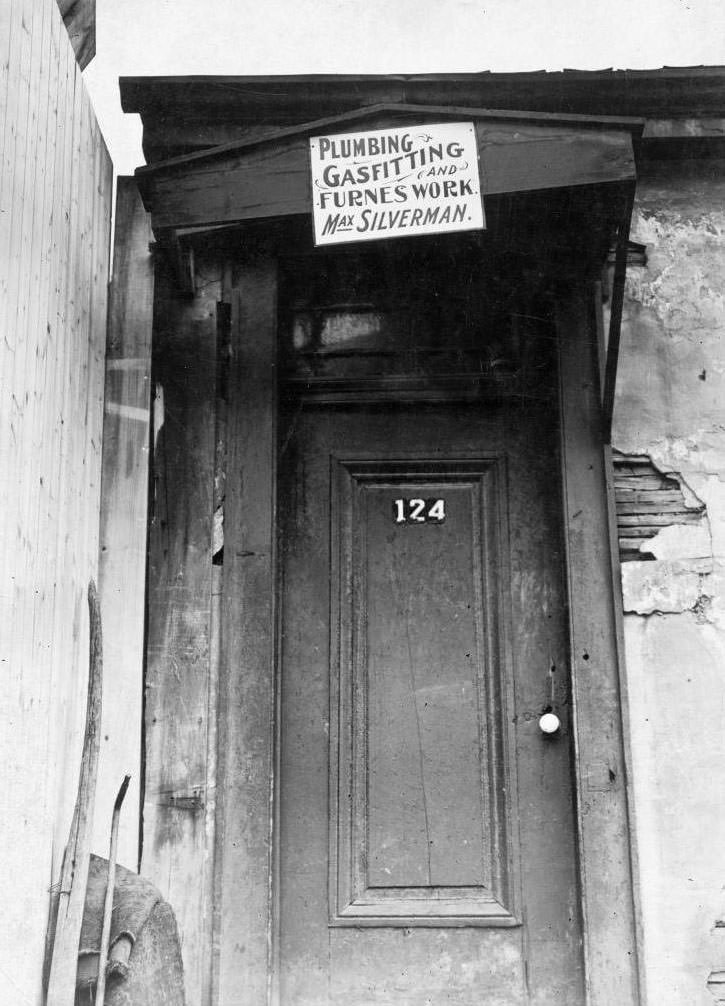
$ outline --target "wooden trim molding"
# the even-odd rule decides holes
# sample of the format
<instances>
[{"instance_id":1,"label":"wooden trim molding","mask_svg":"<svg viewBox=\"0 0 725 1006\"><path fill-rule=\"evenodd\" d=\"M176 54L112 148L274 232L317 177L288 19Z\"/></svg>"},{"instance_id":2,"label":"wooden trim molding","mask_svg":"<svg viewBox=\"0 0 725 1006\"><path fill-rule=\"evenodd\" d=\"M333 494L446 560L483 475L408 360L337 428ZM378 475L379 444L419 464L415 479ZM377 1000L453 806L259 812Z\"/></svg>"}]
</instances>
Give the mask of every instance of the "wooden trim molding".
<instances>
[{"instance_id":1,"label":"wooden trim molding","mask_svg":"<svg viewBox=\"0 0 725 1006\"><path fill-rule=\"evenodd\" d=\"M557 322L560 348L561 446L565 536L569 600L572 689L572 720L574 737L581 893L588 1006L635 1006L639 1003L637 953L631 844L614 586L612 578L611 549L596 335L588 306L588 289L584 277L571 279L572 297L559 305Z\"/></svg>"},{"instance_id":2,"label":"wooden trim molding","mask_svg":"<svg viewBox=\"0 0 725 1006\"><path fill-rule=\"evenodd\" d=\"M220 674L216 873L216 1002L228 1006L267 1006L272 995L274 938L274 811L276 630L275 625L276 418L277 266L273 253L247 250L235 281L232 309L232 360L230 382ZM566 286L571 291L559 305L562 491L567 562L579 866L588 1006L635 1006L639 1002L636 934L623 720L617 637L596 338L585 277L576 274ZM349 533L341 517L341 538ZM407 917L398 905L400 924Z\"/></svg>"}]
</instances>

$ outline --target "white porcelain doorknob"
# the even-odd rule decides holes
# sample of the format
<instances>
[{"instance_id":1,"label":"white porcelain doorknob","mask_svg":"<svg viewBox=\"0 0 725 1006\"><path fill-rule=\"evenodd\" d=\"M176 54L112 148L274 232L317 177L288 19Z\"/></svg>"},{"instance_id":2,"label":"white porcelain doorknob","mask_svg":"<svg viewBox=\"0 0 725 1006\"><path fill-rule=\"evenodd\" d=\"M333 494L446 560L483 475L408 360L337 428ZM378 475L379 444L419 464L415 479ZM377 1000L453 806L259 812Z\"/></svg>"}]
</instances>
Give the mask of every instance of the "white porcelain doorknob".
<instances>
[{"instance_id":1,"label":"white porcelain doorknob","mask_svg":"<svg viewBox=\"0 0 725 1006\"><path fill-rule=\"evenodd\" d=\"M550 735L556 733L560 728L561 722L558 716L552 712L546 712L539 718L539 726L541 731L546 735Z\"/></svg>"}]
</instances>

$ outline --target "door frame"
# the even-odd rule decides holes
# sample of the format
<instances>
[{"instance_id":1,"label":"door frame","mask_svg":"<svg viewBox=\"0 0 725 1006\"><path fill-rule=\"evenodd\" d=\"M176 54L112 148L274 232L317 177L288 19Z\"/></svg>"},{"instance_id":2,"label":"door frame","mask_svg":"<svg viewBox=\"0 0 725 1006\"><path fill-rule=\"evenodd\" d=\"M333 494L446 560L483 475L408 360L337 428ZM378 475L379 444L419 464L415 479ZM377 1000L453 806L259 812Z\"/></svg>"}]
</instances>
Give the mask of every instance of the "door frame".
<instances>
[{"instance_id":1,"label":"door frame","mask_svg":"<svg viewBox=\"0 0 725 1006\"><path fill-rule=\"evenodd\" d=\"M217 1001L224 1006L266 1006L271 1001L275 919L274 838L276 759L276 627L277 317L277 259L274 245L256 242L240 263L233 294L229 412L219 698L216 846L216 895ZM618 640L621 615L612 561L611 512L603 431L597 335L591 285L583 275L574 274L558 302L556 320L559 348L560 470L569 611L572 718L578 857L587 1006L635 1006L640 1002L627 769Z\"/></svg>"}]
</instances>

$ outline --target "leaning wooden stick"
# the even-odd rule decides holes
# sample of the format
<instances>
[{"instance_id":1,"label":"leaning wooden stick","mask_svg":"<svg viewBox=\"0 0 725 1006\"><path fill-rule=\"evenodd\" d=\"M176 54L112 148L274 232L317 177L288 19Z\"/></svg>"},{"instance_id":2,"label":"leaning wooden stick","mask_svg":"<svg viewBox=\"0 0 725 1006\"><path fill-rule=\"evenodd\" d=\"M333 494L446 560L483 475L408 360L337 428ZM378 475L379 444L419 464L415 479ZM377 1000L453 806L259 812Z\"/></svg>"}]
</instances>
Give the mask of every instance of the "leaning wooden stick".
<instances>
[{"instance_id":1,"label":"leaning wooden stick","mask_svg":"<svg viewBox=\"0 0 725 1006\"><path fill-rule=\"evenodd\" d=\"M95 584L91 579L88 590L90 649L89 680L85 730L77 796L68 841L63 860L47 993L46 1006L74 1006L80 935L87 887L100 742L102 698L102 641L100 608Z\"/></svg>"},{"instance_id":2,"label":"leaning wooden stick","mask_svg":"<svg viewBox=\"0 0 725 1006\"><path fill-rule=\"evenodd\" d=\"M108 959L115 878L119 823L121 807L127 791L131 776L126 775L120 787L115 801L112 815L111 832L108 865L108 875L104 906L98 967L98 974L95 1001L95 1006L103 1006L105 997L106 977L106 970Z\"/></svg>"}]
</instances>

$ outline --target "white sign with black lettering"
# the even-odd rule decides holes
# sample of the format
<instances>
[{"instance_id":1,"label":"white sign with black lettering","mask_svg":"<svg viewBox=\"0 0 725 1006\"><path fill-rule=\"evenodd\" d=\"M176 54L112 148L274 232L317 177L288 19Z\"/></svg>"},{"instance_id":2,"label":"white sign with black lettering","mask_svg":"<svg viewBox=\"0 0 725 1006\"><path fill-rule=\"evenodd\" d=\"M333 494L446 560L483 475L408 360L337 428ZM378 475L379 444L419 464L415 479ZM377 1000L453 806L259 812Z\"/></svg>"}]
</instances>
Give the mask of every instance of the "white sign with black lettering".
<instances>
[{"instance_id":1,"label":"white sign with black lettering","mask_svg":"<svg viewBox=\"0 0 725 1006\"><path fill-rule=\"evenodd\" d=\"M444 123L314 137L310 139L313 210L315 243L319 245L416 235L483 229L485 225L480 185L477 142L473 123Z\"/></svg>"}]
</instances>

